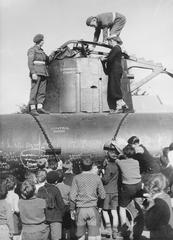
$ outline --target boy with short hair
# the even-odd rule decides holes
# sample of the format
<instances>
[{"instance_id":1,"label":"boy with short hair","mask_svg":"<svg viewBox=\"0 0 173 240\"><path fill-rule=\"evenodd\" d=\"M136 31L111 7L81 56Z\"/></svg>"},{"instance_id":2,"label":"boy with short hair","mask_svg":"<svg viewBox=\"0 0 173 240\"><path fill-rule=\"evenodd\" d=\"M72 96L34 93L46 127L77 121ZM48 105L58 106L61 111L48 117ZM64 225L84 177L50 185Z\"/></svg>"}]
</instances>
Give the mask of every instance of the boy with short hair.
<instances>
[{"instance_id":1,"label":"boy with short hair","mask_svg":"<svg viewBox=\"0 0 173 240\"><path fill-rule=\"evenodd\" d=\"M60 172L58 171L51 171L47 173L47 183L43 186L38 189L38 191L37 196L46 200L47 204L46 211L46 220L50 227L51 239L52 240L60 240L62 236L62 223L63 217L65 210L65 205L60 191L56 186L56 185L59 181L61 177Z\"/></svg>"},{"instance_id":2,"label":"boy with short hair","mask_svg":"<svg viewBox=\"0 0 173 240\"><path fill-rule=\"evenodd\" d=\"M71 215L73 219L75 214L77 215L76 217L77 231L76 236L81 240L85 239L86 227L87 225L88 231L88 240L101 240L100 231L100 219L99 212L97 206L98 196L103 200L105 197L105 193L103 185L99 176L92 172L92 167L93 163L90 157L83 158L81 163L82 173L76 175L73 179L70 195L71 202L70 203ZM75 207L77 209L75 212Z\"/></svg>"},{"instance_id":3,"label":"boy with short hair","mask_svg":"<svg viewBox=\"0 0 173 240\"><path fill-rule=\"evenodd\" d=\"M133 157L135 153L135 149L129 144L123 149L124 158L120 160L118 158L116 161L120 169L121 173L122 180L122 184L120 192L120 217L122 229L126 224L126 208L131 201L141 190L142 185L140 172L139 163L137 160L133 159Z\"/></svg>"},{"instance_id":4,"label":"boy with short hair","mask_svg":"<svg viewBox=\"0 0 173 240\"><path fill-rule=\"evenodd\" d=\"M45 169L40 169L42 170L38 170L37 174L36 172L37 183L35 185L36 189L36 193L37 193L39 188L43 186L44 186L44 185L46 181L47 173Z\"/></svg>"}]
</instances>

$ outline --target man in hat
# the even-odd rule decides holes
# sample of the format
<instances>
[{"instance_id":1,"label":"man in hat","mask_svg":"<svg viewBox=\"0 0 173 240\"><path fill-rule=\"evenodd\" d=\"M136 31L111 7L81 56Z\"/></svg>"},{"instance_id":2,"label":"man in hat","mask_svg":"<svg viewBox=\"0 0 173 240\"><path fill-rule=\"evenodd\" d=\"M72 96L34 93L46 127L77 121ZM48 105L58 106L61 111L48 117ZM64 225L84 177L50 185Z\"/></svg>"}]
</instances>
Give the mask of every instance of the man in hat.
<instances>
[{"instance_id":1,"label":"man in hat","mask_svg":"<svg viewBox=\"0 0 173 240\"><path fill-rule=\"evenodd\" d=\"M121 65L122 52L121 47L122 43L121 39L117 36L108 39L109 45L113 46L107 57L102 59L103 69L106 75L108 75L107 99L108 104L111 113L120 113L124 112L128 110L128 107L124 101L123 98L121 87L121 80L123 72L122 63Z\"/></svg>"},{"instance_id":2,"label":"man in hat","mask_svg":"<svg viewBox=\"0 0 173 240\"><path fill-rule=\"evenodd\" d=\"M110 30L110 34L109 38L115 37L119 36L126 22L126 20L125 16L117 12L109 12L107 13L103 13L96 16L90 16L86 21L86 25L92 27L96 28L95 29L93 42L98 42L99 37L101 32L102 29L103 31L103 40L104 44L107 40L108 36L108 30Z\"/></svg>"},{"instance_id":3,"label":"man in hat","mask_svg":"<svg viewBox=\"0 0 173 240\"><path fill-rule=\"evenodd\" d=\"M31 83L31 89L30 94L29 107L30 113L38 117L39 113L44 114L48 114L48 112L44 109L43 108L43 104L45 99L46 89L47 79L49 75L48 72L47 66L50 60L43 50L42 47L44 43L44 38L43 34L36 34L38 35L34 36L33 41L36 44L27 51L28 61L28 65L30 73ZM51 55L50 59L53 56Z\"/></svg>"}]
</instances>

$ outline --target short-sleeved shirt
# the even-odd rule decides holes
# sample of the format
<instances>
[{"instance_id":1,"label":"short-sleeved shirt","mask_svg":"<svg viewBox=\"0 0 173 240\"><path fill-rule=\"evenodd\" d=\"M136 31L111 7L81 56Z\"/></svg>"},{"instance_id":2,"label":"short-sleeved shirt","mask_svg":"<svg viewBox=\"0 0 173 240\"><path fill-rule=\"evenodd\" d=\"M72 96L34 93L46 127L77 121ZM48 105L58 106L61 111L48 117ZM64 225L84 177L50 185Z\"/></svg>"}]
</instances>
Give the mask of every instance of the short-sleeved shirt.
<instances>
[{"instance_id":1,"label":"short-sleeved shirt","mask_svg":"<svg viewBox=\"0 0 173 240\"><path fill-rule=\"evenodd\" d=\"M116 162L120 168L122 175L122 183L127 184L135 184L140 182L141 180L140 170L139 166L139 162L137 160L130 158L126 159L122 159L122 160L117 159Z\"/></svg>"}]
</instances>

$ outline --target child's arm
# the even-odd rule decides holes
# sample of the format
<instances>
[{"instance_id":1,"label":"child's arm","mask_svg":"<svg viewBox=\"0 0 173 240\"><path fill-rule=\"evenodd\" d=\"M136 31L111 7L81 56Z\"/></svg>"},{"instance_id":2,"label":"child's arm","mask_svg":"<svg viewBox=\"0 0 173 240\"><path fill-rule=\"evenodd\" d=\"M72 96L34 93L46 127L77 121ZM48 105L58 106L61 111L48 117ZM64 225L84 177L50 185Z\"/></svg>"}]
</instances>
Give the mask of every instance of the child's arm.
<instances>
[{"instance_id":1,"label":"child's arm","mask_svg":"<svg viewBox=\"0 0 173 240\"><path fill-rule=\"evenodd\" d=\"M14 228L13 217L11 209L9 205L7 203L6 207L7 219L7 223L9 230L10 236L12 237L13 236Z\"/></svg>"},{"instance_id":2,"label":"child's arm","mask_svg":"<svg viewBox=\"0 0 173 240\"><path fill-rule=\"evenodd\" d=\"M102 181L104 185L107 185L109 182L111 178L111 170L109 166L110 165L108 165L105 170L105 173L103 174Z\"/></svg>"},{"instance_id":3,"label":"child's arm","mask_svg":"<svg viewBox=\"0 0 173 240\"><path fill-rule=\"evenodd\" d=\"M73 179L71 188L70 193L70 209L71 211L75 210L76 196L77 198L78 190L77 185L75 177L73 178L75 179Z\"/></svg>"}]
</instances>

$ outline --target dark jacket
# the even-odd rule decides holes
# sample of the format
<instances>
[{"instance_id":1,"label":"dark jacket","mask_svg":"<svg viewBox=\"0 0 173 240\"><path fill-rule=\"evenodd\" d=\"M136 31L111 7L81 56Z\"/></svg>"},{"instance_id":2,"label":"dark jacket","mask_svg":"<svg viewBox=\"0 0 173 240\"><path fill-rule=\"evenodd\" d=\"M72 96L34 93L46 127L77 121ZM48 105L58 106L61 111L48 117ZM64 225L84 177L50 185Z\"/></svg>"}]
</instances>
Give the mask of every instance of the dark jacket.
<instances>
[{"instance_id":1,"label":"dark jacket","mask_svg":"<svg viewBox=\"0 0 173 240\"><path fill-rule=\"evenodd\" d=\"M144 152L142 153L136 153L133 158L139 161L140 169L140 173L148 172L149 173L156 173L160 172L160 167L158 159L152 156L146 148L141 144L140 146L143 148Z\"/></svg>"},{"instance_id":2,"label":"dark jacket","mask_svg":"<svg viewBox=\"0 0 173 240\"><path fill-rule=\"evenodd\" d=\"M65 205L61 195L60 191L56 186L52 184L46 183L44 186L39 188L37 195L37 197L42 198L48 200L48 195L49 193L49 198L51 197L54 203L52 207L48 206L48 202L47 204L46 213L46 218L47 222L51 223L52 222L62 222L62 220L65 210Z\"/></svg>"},{"instance_id":3,"label":"dark jacket","mask_svg":"<svg viewBox=\"0 0 173 240\"><path fill-rule=\"evenodd\" d=\"M48 76L49 74L48 75L47 65L49 61L49 58L45 53L41 47L40 49L38 45L35 45L29 49L27 54L28 58L28 65L30 72L30 74L34 74L34 73L41 76ZM35 61L40 61L44 63L42 64L37 64L33 62Z\"/></svg>"},{"instance_id":4,"label":"dark jacket","mask_svg":"<svg viewBox=\"0 0 173 240\"><path fill-rule=\"evenodd\" d=\"M173 239L173 214L172 210L171 201L170 197L165 193L161 193L163 194L158 195L158 197L154 199L154 204L150 209L146 211L145 216L145 222L147 229L151 231L150 235L150 239L153 240L169 240Z\"/></svg>"}]
</instances>

